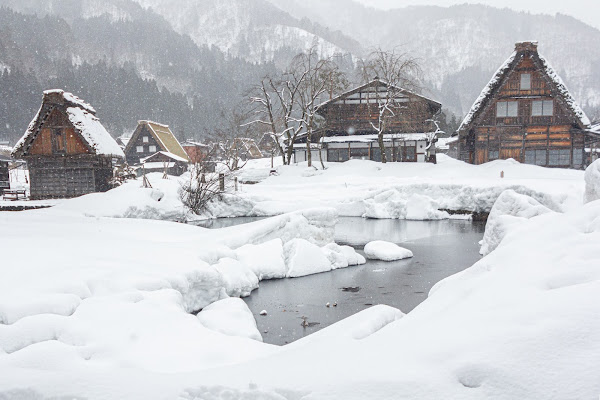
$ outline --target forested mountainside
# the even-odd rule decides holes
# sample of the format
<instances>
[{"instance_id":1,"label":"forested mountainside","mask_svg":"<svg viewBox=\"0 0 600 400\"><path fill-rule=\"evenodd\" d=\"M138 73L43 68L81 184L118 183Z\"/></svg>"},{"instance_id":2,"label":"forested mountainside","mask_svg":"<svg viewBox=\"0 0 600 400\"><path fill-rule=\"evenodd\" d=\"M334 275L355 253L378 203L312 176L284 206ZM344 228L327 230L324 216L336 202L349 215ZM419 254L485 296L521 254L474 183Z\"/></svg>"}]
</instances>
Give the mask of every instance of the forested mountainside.
<instances>
[{"instance_id":1,"label":"forested mountainside","mask_svg":"<svg viewBox=\"0 0 600 400\"><path fill-rule=\"evenodd\" d=\"M592 44L600 42L600 31L570 17L537 15L476 5L466 5L450 7L410 7L387 11L371 9L348 0L4 0L0 14L0 108L0 136L15 141L38 109L42 89L59 87L71 90L94 105L113 136L133 130L137 119L152 118L171 125L179 136L200 138L217 125L222 111L236 107L243 99L243 93L264 74L282 69L296 53L315 45L322 55L340 55L345 71L352 71L353 63L376 45L388 49L397 46L419 58L424 74L425 94L440 101L459 118L464 115L496 69L511 53L517 40L539 39L540 49L567 83L574 96L593 119L600 104L600 48Z\"/></svg>"},{"instance_id":2,"label":"forested mountainside","mask_svg":"<svg viewBox=\"0 0 600 400\"><path fill-rule=\"evenodd\" d=\"M40 105L42 89L61 88L72 91L94 105L102 121L113 135L133 131L138 119L155 119L171 125L179 136L201 137L215 127L221 112L237 105L250 84L275 68L272 63L253 64L243 59L227 55L217 48L197 45L187 36L176 33L163 18L130 1L110 0L116 4L128 5L131 14L115 13L95 14L79 6L68 7L71 2L56 2L57 7L43 13L27 14L0 7L0 130L0 137L14 142L24 131ZM29 12L28 4L37 4L31 0L18 7L24 12ZM95 4L109 4L98 0ZM55 13L68 17L58 17Z\"/></svg>"}]
</instances>

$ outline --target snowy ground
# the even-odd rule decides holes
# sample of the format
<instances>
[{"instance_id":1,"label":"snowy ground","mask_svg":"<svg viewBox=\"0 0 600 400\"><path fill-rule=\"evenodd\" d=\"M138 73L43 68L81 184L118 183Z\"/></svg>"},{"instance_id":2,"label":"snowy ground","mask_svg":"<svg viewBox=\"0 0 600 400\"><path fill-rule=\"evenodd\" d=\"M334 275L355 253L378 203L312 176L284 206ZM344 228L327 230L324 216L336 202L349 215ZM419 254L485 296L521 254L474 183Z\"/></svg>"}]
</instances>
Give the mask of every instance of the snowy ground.
<instances>
[{"instance_id":1,"label":"snowy ground","mask_svg":"<svg viewBox=\"0 0 600 400\"><path fill-rule=\"evenodd\" d=\"M378 399L401 398L504 399L593 399L600 395L600 256L597 250L600 239L600 201L591 189L583 206L583 172L546 169L503 161L475 167L446 159L437 165L409 164L382 166L369 162L351 162L320 171L288 166L258 185L244 185L242 194L228 202L230 209L258 211L272 206L272 214L315 206L332 206L286 214L242 226L212 230L182 224L138 218L170 219L187 218L176 197L177 181L152 178L154 189L143 189L133 183L104 194L95 194L64 202L50 209L0 214L0 242L4 251L0 267L0 398L17 399L76 398L95 399ZM336 214L361 215L371 210L381 216L429 215L452 205L490 211L488 255L470 268L435 285L427 300L407 315L386 305L375 306L286 347L262 344L246 308L227 297L247 294L263 279L323 271L360 262L356 254L331 243ZM414 195L429 197L412 208L406 205ZM493 205L505 188L514 188ZM587 186L598 185L592 173Z\"/></svg>"}]
</instances>

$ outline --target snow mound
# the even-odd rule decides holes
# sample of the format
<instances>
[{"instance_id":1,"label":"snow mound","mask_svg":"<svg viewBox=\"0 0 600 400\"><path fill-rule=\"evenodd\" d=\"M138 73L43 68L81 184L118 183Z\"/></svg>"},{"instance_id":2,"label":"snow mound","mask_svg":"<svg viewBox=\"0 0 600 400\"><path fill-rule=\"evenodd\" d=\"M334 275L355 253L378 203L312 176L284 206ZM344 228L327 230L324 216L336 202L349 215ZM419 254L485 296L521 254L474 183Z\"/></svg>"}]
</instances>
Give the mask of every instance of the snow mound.
<instances>
[{"instance_id":1,"label":"snow mound","mask_svg":"<svg viewBox=\"0 0 600 400\"><path fill-rule=\"evenodd\" d=\"M298 277L332 270L332 263L320 248L306 240L298 238L290 240L284 247L284 251L286 262L288 268L287 277Z\"/></svg>"},{"instance_id":2,"label":"snow mound","mask_svg":"<svg viewBox=\"0 0 600 400\"><path fill-rule=\"evenodd\" d=\"M262 342L263 340L252 313L244 301L239 298L232 297L217 301L204 308L197 316L202 325L209 329L231 336L243 337Z\"/></svg>"},{"instance_id":3,"label":"snow mound","mask_svg":"<svg viewBox=\"0 0 600 400\"><path fill-rule=\"evenodd\" d=\"M247 244L237 249L236 252L238 260L248 266L260 280L266 279L285 278L287 271L283 254L283 243L281 239L277 238L257 245Z\"/></svg>"},{"instance_id":4,"label":"snow mound","mask_svg":"<svg viewBox=\"0 0 600 400\"><path fill-rule=\"evenodd\" d=\"M355 340L361 340L366 338L379 331L389 324L402 318L405 314L396 308L385 305L375 305L350 316L321 330L299 340L291 344L290 347L302 346L319 341L338 341L346 339Z\"/></svg>"},{"instance_id":5,"label":"snow mound","mask_svg":"<svg viewBox=\"0 0 600 400\"><path fill-rule=\"evenodd\" d=\"M323 250L330 260L333 258L333 260L337 260L340 258L336 255L331 256L330 252L336 253L342 256L344 260L340 262L346 266L352 266L365 264L366 262L365 258L360 254L355 251L353 247L345 245L339 245L335 243L331 243L323 247ZM341 267L334 266L333 269L339 268Z\"/></svg>"},{"instance_id":6,"label":"snow mound","mask_svg":"<svg viewBox=\"0 0 600 400\"><path fill-rule=\"evenodd\" d=\"M600 199L600 159L594 162L587 167L584 175L585 183L584 203L586 203Z\"/></svg>"},{"instance_id":7,"label":"snow mound","mask_svg":"<svg viewBox=\"0 0 600 400\"><path fill-rule=\"evenodd\" d=\"M249 296L252 291L253 290L258 288L258 278L250 268L237 260L230 258L222 258L218 263L212 266L221 274L225 283L225 288L228 296L242 297Z\"/></svg>"},{"instance_id":8,"label":"snow mound","mask_svg":"<svg viewBox=\"0 0 600 400\"><path fill-rule=\"evenodd\" d=\"M498 198L494 204L488 218L480 251L481 255L486 255L496 249L509 230L527 220L534 217L551 212L551 210L534 199L528 196L517 193L512 190L505 190Z\"/></svg>"},{"instance_id":9,"label":"snow mound","mask_svg":"<svg viewBox=\"0 0 600 400\"><path fill-rule=\"evenodd\" d=\"M407 249L390 242L382 241L376 240L378 241L372 241L366 244L364 248L364 251L368 259L371 259L387 261L393 261L413 257L413 253Z\"/></svg>"},{"instance_id":10,"label":"snow mound","mask_svg":"<svg viewBox=\"0 0 600 400\"><path fill-rule=\"evenodd\" d=\"M406 213L405 218L409 220L436 220L449 218L450 216L447 212L438 210L438 203L429 197L417 194L413 194L406 203Z\"/></svg>"}]
</instances>

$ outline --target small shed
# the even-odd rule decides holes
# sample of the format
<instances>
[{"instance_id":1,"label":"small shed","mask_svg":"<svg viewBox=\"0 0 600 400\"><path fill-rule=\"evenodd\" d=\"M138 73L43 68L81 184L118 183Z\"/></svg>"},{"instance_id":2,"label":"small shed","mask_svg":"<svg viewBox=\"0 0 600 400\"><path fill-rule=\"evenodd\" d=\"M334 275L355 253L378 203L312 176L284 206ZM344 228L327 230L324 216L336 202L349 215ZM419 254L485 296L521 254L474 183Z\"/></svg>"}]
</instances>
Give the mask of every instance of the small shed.
<instances>
[{"instance_id":1,"label":"small shed","mask_svg":"<svg viewBox=\"0 0 600 400\"><path fill-rule=\"evenodd\" d=\"M12 157L23 159L28 163L31 199L68 198L94 192L101 192L110 189L110 181L113 176L113 165L124 158L124 153L100 122L93 107L71 93L56 89L44 92L41 108L12 152Z\"/></svg>"},{"instance_id":2,"label":"small shed","mask_svg":"<svg viewBox=\"0 0 600 400\"><path fill-rule=\"evenodd\" d=\"M168 125L161 124L153 121L140 120L136 129L127 143L124 151L126 156L126 161L131 165L138 164L142 158L146 158L160 151L171 153L185 159L189 162L190 160L186 152L171 130Z\"/></svg>"},{"instance_id":3,"label":"small shed","mask_svg":"<svg viewBox=\"0 0 600 400\"><path fill-rule=\"evenodd\" d=\"M189 163L188 160L168 152L160 151L148 157L141 159L140 162L143 166L146 173L153 172L164 172L166 168L168 175L178 176L182 175L187 169ZM138 177L142 173L141 169L138 169Z\"/></svg>"},{"instance_id":4,"label":"small shed","mask_svg":"<svg viewBox=\"0 0 600 400\"><path fill-rule=\"evenodd\" d=\"M181 144L188 156L188 157L192 163L199 163L205 160L209 154L211 150L211 146L207 144L189 140L188 140Z\"/></svg>"}]
</instances>

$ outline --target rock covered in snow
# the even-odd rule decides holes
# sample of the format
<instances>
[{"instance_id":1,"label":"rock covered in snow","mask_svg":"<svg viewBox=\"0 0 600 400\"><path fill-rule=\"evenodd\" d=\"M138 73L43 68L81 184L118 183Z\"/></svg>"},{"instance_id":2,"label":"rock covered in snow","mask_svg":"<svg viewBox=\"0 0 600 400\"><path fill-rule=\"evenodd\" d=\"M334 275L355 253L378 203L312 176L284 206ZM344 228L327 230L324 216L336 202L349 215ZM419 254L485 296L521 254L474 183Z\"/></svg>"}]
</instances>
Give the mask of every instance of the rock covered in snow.
<instances>
[{"instance_id":1,"label":"rock covered in snow","mask_svg":"<svg viewBox=\"0 0 600 400\"><path fill-rule=\"evenodd\" d=\"M584 175L585 183L584 204L589 202L600 199L600 159L594 162L587 167Z\"/></svg>"},{"instance_id":2,"label":"rock covered in snow","mask_svg":"<svg viewBox=\"0 0 600 400\"><path fill-rule=\"evenodd\" d=\"M409 250L405 248L399 246L393 243L384 241L376 240L378 241L372 241L366 244L364 248L364 251L368 259L380 260L387 261L393 261L413 257L413 253Z\"/></svg>"},{"instance_id":3,"label":"rock covered in snow","mask_svg":"<svg viewBox=\"0 0 600 400\"><path fill-rule=\"evenodd\" d=\"M246 304L241 298L231 297L214 302L205 308L197 315L198 320L207 328L230 336L244 337L262 342L263 340L252 313Z\"/></svg>"},{"instance_id":4,"label":"rock covered in snow","mask_svg":"<svg viewBox=\"0 0 600 400\"><path fill-rule=\"evenodd\" d=\"M480 251L481 255L487 255L497 247L505 236L511 227L515 226L529 219L552 211L531 197L518 193L513 190L505 190L498 198L494 204L488 218Z\"/></svg>"}]
</instances>

